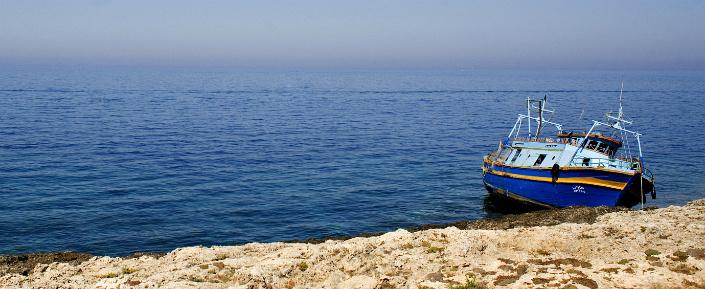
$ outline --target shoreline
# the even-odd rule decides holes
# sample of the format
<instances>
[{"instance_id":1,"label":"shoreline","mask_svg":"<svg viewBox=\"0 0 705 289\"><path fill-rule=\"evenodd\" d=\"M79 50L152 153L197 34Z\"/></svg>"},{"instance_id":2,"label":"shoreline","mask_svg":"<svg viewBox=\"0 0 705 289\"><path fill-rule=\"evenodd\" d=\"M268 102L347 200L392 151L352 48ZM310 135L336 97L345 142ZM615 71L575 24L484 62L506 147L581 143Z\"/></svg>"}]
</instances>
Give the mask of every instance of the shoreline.
<instances>
[{"instance_id":1,"label":"shoreline","mask_svg":"<svg viewBox=\"0 0 705 289\"><path fill-rule=\"evenodd\" d=\"M570 207L557 209L540 210L506 215L496 218L487 218L472 220L465 220L447 223L426 224L418 226L398 229L414 232L432 229L442 229L450 227L465 229L500 230L518 227L529 227L555 225L565 223L593 223L598 216L611 212L628 211L632 209L617 207ZM0 274L12 273L29 274L36 264L48 264L56 262L60 263L79 264L94 257L103 257L108 255L93 254L89 252L71 251L50 251L48 252L40 252L0 255ZM390 232L370 232L352 235L329 236L318 238L296 239L281 241L281 243L295 243L318 244L333 240L338 241L343 241L355 238L364 238L380 236ZM144 256L162 257L171 251L140 251L125 255L109 256L107 257L138 258ZM220 246L241 246L249 243L242 244L222 245Z\"/></svg>"},{"instance_id":2,"label":"shoreline","mask_svg":"<svg viewBox=\"0 0 705 289\"><path fill-rule=\"evenodd\" d=\"M0 288L31 287L104 288L142 288L154 285L169 288L197 287L212 288L305 288L445 288L453 285L474 283L476 288L507 287L512 288L556 286L560 288L584 288L611 287L638 288L660 286L664 288L702 288L705 284L705 198L680 206L634 211L622 208L572 208L532 212L518 215L508 215L501 218L428 225L376 235L302 240L272 243L252 243L234 246L192 247L181 248L165 253L144 253L121 257L103 257L73 252L41 253L0 256Z\"/></svg>"}]
</instances>

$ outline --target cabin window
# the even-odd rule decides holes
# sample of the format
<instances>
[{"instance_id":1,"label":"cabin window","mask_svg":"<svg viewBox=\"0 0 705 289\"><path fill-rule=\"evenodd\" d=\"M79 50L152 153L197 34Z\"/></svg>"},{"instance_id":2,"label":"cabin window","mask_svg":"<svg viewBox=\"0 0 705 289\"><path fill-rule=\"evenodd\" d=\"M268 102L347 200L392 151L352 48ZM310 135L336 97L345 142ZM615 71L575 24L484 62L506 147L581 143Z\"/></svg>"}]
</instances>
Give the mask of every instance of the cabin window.
<instances>
[{"instance_id":1,"label":"cabin window","mask_svg":"<svg viewBox=\"0 0 705 289\"><path fill-rule=\"evenodd\" d=\"M521 149L519 149L521 148L517 149L511 161L512 163L516 161L520 153L521 153Z\"/></svg>"},{"instance_id":2,"label":"cabin window","mask_svg":"<svg viewBox=\"0 0 705 289\"><path fill-rule=\"evenodd\" d=\"M592 159L588 158L583 158L583 163L582 161L583 166L589 166L590 164L590 160Z\"/></svg>"},{"instance_id":3,"label":"cabin window","mask_svg":"<svg viewBox=\"0 0 705 289\"><path fill-rule=\"evenodd\" d=\"M533 165L534 166L538 166L542 163L546 156L546 154L540 154Z\"/></svg>"},{"instance_id":4,"label":"cabin window","mask_svg":"<svg viewBox=\"0 0 705 289\"><path fill-rule=\"evenodd\" d=\"M608 148L608 145L604 143L600 143L598 147L597 151L604 153L607 152Z\"/></svg>"}]
</instances>

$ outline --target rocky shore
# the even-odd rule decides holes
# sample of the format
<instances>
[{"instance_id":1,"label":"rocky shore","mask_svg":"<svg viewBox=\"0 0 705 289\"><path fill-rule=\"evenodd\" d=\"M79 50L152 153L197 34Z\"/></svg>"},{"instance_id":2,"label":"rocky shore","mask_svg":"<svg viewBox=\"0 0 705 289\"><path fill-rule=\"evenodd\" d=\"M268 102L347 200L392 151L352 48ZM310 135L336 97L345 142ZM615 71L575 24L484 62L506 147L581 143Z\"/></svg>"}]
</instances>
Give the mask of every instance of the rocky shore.
<instances>
[{"instance_id":1,"label":"rocky shore","mask_svg":"<svg viewBox=\"0 0 705 289\"><path fill-rule=\"evenodd\" d=\"M411 230L399 230L381 235L340 240L312 240L296 243L254 243L238 246L198 247L181 248L165 254L146 254L123 257L102 257L76 253L55 253L0 257L0 288L339 288L673 288L705 288L705 198L679 207L635 211L601 208L580 208L532 213L500 219L430 226Z\"/></svg>"}]
</instances>

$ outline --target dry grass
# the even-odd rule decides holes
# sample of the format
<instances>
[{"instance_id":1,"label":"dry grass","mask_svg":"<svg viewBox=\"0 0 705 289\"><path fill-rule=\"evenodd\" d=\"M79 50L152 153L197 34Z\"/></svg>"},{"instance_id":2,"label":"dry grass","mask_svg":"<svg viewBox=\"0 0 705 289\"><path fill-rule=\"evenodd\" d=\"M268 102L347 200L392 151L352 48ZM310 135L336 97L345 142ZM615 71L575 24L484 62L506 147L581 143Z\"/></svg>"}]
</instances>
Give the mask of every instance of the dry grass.
<instances>
[{"instance_id":1,"label":"dry grass","mask_svg":"<svg viewBox=\"0 0 705 289\"><path fill-rule=\"evenodd\" d=\"M661 253L660 251L653 249L648 249L644 252L646 256L653 256L660 255Z\"/></svg>"},{"instance_id":2,"label":"dry grass","mask_svg":"<svg viewBox=\"0 0 705 289\"><path fill-rule=\"evenodd\" d=\"M445 249L443 247L439 247L431 246L427 248L426 252L429 253L436 253L441 252Z\"/></svg>"},{"instance_id":3,"label":"dry grass","mask_svg":"<svg viewBox=\"0 0 705 289\"><path fill-rule=\"evenodd\" d=\"M101 278L114 278L119 276L119 273L115 272L111 272L104 274L103 274L96 277L103 279Z\"/></svg>"},{"instance_id":4,"label":"dry grass","mask_svg":"<svg viewBox=\"0 0 705 289\"><path fill-rule=\"evenodd\" d=\"M304 271L306 271L309 267L309 265L304 261L302 261L296 265L299 270L303 272Z\"/></svg>"},{"instance_id":5,"label":"dry grass","mask_svg":"<svg viewBox=\"0 0 705 289\"><path fill-rule=\"evenodd\" d=\"M448 289L467 289L478 288L478 284L474 278L467 278L465 283L461 284L451 285L448 286Z\"/></svg>"},{"instance_id":6,"label":"dry grass","mask_svg":"<svg viewBox=\"0 0 705 289\"><path fill-rule=\"evenodd\" d=\"M138 271L138 269L126 267L122 268L122 274L130 274L134 273Z\"/></svg>"},{"instance_id":7,"label":"dry grass","mask_svg":"<svg viewBox=\"0 0 705 289\"><path fill-rule=\"evenodd\" d=\"M669 268L670 270L674 272L680 273L688 275L692 275L699 271L699 269L693 266L688 265L683 263L681 263Z\"/></svg>"}]
</instances>

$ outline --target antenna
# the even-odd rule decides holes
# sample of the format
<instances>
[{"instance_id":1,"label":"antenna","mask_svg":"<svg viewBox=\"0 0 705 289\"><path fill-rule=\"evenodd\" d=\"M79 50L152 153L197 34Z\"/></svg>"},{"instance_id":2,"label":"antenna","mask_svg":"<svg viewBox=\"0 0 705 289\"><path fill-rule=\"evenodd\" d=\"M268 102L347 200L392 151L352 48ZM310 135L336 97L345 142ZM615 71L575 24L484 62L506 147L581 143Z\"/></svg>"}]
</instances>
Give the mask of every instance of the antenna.
<instances>
[{"instance_id":1,"label":"antenna","mask_svg":"<svg viewBox=\"0 0 705 289\"><path fill-rule=\"evenodd\" d=\"M530 97L527 97L527 114L528 118L529 118L527 122L528 132L528 136L530 139L531 135L531 101Z\"/></svg>"},{"instance_id":2,"label":"antenna","mask_svg":"<svg viewBox=\"0 0 705 289\"><path fill-rule=\"evenodd\" d=\"M619 119L623 119L623 86L624 82L625 81L621 80L620 90L619 101L619 112L618 117Z\"/></svg>"},{"instance_id":3,"label":"antenna","mask_svg":"<svg viewBox=\"0 0 705 289\"><path fill-rule=\"evenodd\" d=\"M583 109L582 108L581 113L578 120L582 120L583 118L583 117L585 110Z\"/></svg>"},{"instance_id":4,"label":"antenna","mask_svg":"<svg viewBox=\"0 0 705 289\"><path fill-rule=\"evenodd\" d=\"M611 126L618 129L623 129L625 126L625 124L632 124L632 122L627 120L624 118L623 107L623 81L622 79L620 87L619 104L619 110L616 116L615 117L611 111L606 114L606 118L611 119L615 122L611 125Z\"/></svg>"},{"instance_id":5,"label":"antenna","mask_svg":"<svg viewBox=\"0 0 705 289\"><path fill-rule=\"evenodd\" d=\"M538 101L538 116L536 133L535 137L537 140L539 136L542 128L543 120L543 108L545 104L545 96L544 99Z\"/></svg>"}]
</instances>

